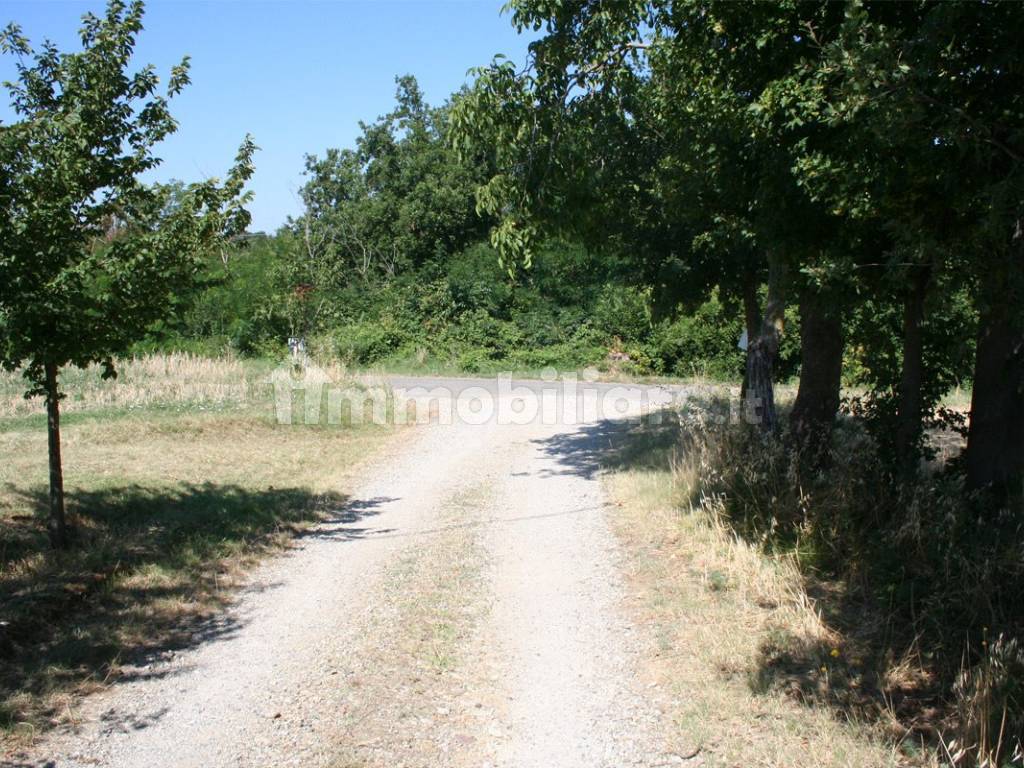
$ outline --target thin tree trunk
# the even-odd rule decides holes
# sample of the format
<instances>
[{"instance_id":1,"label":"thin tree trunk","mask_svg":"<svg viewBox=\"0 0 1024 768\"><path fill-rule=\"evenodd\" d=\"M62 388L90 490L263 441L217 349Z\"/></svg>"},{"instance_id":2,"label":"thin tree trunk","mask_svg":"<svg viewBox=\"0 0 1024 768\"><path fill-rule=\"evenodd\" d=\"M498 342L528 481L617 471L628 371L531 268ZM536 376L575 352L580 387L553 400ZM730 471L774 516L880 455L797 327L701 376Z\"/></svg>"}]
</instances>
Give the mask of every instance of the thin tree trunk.
<instances>
[{"instance_id":1,"label":"thin tree trunk","mask_svg":"<svg viewBox=\"0 0 1024 768\"><path fill-rule=\"evenodd\" d=\"M745 415L748 423L757 424L764 433L776 432L778 422L774 399L773 373L784 325L784 312L785 304L783 296L784 270L780 263L770 257L769 267L768 296L758 335L749 342L747 361L747 376L748 386L745 399Z\"/></svg>"},{"instance_id":2,"label":"thin tree trunk","mask_svg":"<svg viewBox=\"0 0 1024 768\"><path fill-rule=\"evenodd\" d=\"M913 278L904 306L903 329L903 350L901 376L898 395L898 423L896 437L896 449L901 463L906 467L910 466L917 454L917 445L922 432L923 335L921 326L924 316L925 301L929 285L930 269L923 268Z\"/></svg>"},{"instance_id":3,"label":"thin tree trunk","mask_svg":"<svg viewBox=\"0 0 1024 768\"><path fill-rule=\"evenodd\" d=\"M753 274L748 274L743 282L742 293L744 312L745 329L747 336L746 363L741 388L741 401L745 402L748 388L748 371L750 350L752 341L760 332L761 321L760 308L758 302L757 290L758 286Z\"/></svg>"},{"instance_id":4,"label":"thin tree trunk","mask_svg":"<svg viewBox=\"0 0 1024 768\"><path fill-rule=\"evenodd\" d=\"M970 424L966 457L968 487L974 489L991 488L1001 499L1021 493L1024 474L1024 332L1019 318L1014 318L1010 312L1020 312L1019 307L1009 307L1006 294L989 303L981 315L973 387Z\"/></svg>"},{"instance_id":5,"label":"thin tree trunk","mask_svg":"<svg viewBox=\"0 0 1024 768\"><path fill-rule=\"evenodd\" d=\"M60 435L59 395L57 377L57 365L48 362L45 367L49 465L49 499L50 511L48 527L51 544L56 550L67 547L68 538L65 514Z\"/></svg>"},{"instance_id":6,"label":"thin tree trunk","mask_svg":"<svg viewBox=\"0 0 1024 768\"><path fill-rule=\"evenodd\" d=\"M824 449L828 442L840 402L842 363L844 340L841 314L827 296L808 288L802 295L800 304L801 322L801 370L798 392L791 415L790 431L801 451L819 454L814 462L824 458Z\"/></svg>"}]
</instances>

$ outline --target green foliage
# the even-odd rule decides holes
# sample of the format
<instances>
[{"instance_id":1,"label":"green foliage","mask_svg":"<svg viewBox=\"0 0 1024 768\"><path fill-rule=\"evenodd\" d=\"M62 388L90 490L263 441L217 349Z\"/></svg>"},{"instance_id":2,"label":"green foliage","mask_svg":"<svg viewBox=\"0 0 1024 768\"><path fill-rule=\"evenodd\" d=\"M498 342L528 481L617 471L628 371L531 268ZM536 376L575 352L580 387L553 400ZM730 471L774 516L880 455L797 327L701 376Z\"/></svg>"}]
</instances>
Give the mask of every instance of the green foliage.
<instances>
[{"instance_id":1,"label":"green foliage","mask_svg":"<svg viewBox=\"0 0 1024 768\"><path fill-rule=\"evenodd\" d=\"M18 121L0 128L0 242L0 363L10 370L23 366L32 391L42 391L45 366L103 364L108 375L114 375L112 359L156 323L181 311L192 291L204 256L248 224L243 187L252 172L253 142L246 138L224 183L213 180L191 185L143 185L138 177L158 164L152 148L176 129L168 103L188 82L188 58L172 69L165 93L159 93L159 79L151 66L130 75L127 71L142 24L142 4L111 1L103 18L85 14L81 31L82 51L62 54L49 42L35 53L13 23L0 34L0 51L17 56L18 82L5 84Z\"/></svg>"},{"instance_id":2,"label":"green foliage","mask_svg":"<svg viewBox=\"0 0 1024 768\"><path fill-rule=\"evenodd\" d=\"M726 380L734 380L742 376L745 355L737 346L742 330L742 319L735 313L729 314L714 294L711 299L697 308L692 314L682 314L674 321L664 322L657 328L652 341L652 356L661 362L663 373L682 376L693 375L705 375Z\"/></svg>"},{"instance_id":3,"label":"green foliage","mask_svg":"<svg viewBox=\"0 0 1024 768\"><path fill-rule=\"evenodd\" d=\"M460 311L482 310L495 315L506 314L511 305L513 293L512 286L505 276L499 265L492 248L481 242L453 255L446 262L448 288L456 309Z\"/></svg>"},{"instance_id":4,"label":"green foliage","mask_svg":"<svg viewBox=\"0 0 1024 768\"><path fill-rule=\"evenodd\" d=\"M880 454L895 467L899 464L898 447L894 441L899 425L899 393L903 347L902 332L902 307L882 301L869 300L852 313L847 331L857 344L848 348L844 368L846 381L850 386L867 389L864 394L850 396L843 407L845 411L862 418L876 442ZM923 346L922 417L927 430L921 432L916 453L930 460L936 455L932 437L943 438L946 431L964 432L964 417L941 406L942 399L953 389L970 383L976 352L977 316L965 291L942 290L933 293L922 323Z\"/></svg>"},{"instance_id":5,"label":"green foliage","mask_svg":"<svg viewBox=\"0 0 1024 768\"><path fill-rule=\"evenodd\" d=\"M287 244L281 239L257 235L239 240L235 247L210 256L204 265L202 281L204 288L188 312L181 317L178 325L168 328L168 333L187 334L194 337L223 339L237 350L247 354L253 353L260 343L275 338L281 341L289 332L287 319L274 300L277 273L283 260L282 253Z\"/></svg>"},{"instance_id":6,"label":"green foliage","mask_svg":"<svg viewBox=\"0 0 1024 768\"><path fill-rule=\"evenodd\" d=\"M355 366L416 360L481 372L498 367L603 366L611 348L626 351L637 373L702 371L724 377L735 375L737 308L721 306L686 329L677 327L673 343L665 343L652 318L653 292L619 244L582 238L532 237L530 269L509 274L509 263L483 237L490 219L476 219L474 193L491 168L487 152L474 152L452 139L452 109L427 107L413 78L400 78L395 110L374 123L365 125L355 148L308 158L304 215L272 237L250 238L228 252L226 260L210 259L203 273L208 287L184 323L159 329L166 344L181 346L183 338L217 337L247 355L280 349L286 336L317 337L319 348ZM727 345L713 350L711 323L729 326ZM698 307L706 294L697 289L691 296Z\"/></svg>"},{"instance_id":7,"label":"green foliage","mask_svg":"<svg viewBox=\"0 0 1024 768\"><path fill-rule=\"evenodd\" d=\"M370 321L341 326L332 331L333 350L340 360L353 365L360 365L378 362L391 356L398 352L412 340L397 323L389 316Z\"/></svg>"},{"instance_id":8,"label":"green foliage","mask_svg":"<svg viewBox=\"0 0 1024 768\"><path fill-rule=\"evenodd\" d=\"M626 342L636 342L646 337L650 330L650 314L648 297L643 291L628 286L606 285L598 296L593 313L593 325L607 337L620 339Z\"/></svg>"},{"instance_id":9,"label":"green foliage","mask_svg":"<svg viewBox=\"0 0 1024 768\"><path fill-rule=\"evenodd\" d=\"M734 379L741 372L742 356L736 347L741 325L737 309L718 301L717 293L691 313L680 308L672 320L652 321L650 291L623 283L619 262L560 241L539 244L532 267L513 282L499 265L495 250L482 241L391 277L311 294L304 306L317 305L304 322L310 337L318 339L318 349L351 365L361 366L420 359L477 373L512 368L604 366L611 348L625 349L636 372ZM298 304L289 302L293 263L301 259L300 241L286 229L276 235L247 237L226 252L228 258L210 257L205 266L205 289L181 322L154 330L149 343L135 347L189 349L229 346L244 355L281 354L285 338L296 333L297 324L289 314ZM798 354L798 346L783 354L782 376L792 375ZM798 339L787 336L787 344L797 345Z\"/></svg>"},{"instance_id":10,"label":"green foliage","mask_svg":"<svg viewBox=\"0 0 1024 768\"><path fill-rule=\"evenodd\" d=\"M361 124L362 132L353 149L329 149L323 157L306 156L307 182L301 191L306 211L291 227L304 244L306 267L304 282L322 290L338 289L356 280L371 282L417 268L439 256L456 252L483 236L487 223L476 216L472 195L481 178L481 165L473 160L462 161L445 142L448 109L428 107L413 76L398 77L395 109L372 124Z\"/></svg>"}]
</instances>

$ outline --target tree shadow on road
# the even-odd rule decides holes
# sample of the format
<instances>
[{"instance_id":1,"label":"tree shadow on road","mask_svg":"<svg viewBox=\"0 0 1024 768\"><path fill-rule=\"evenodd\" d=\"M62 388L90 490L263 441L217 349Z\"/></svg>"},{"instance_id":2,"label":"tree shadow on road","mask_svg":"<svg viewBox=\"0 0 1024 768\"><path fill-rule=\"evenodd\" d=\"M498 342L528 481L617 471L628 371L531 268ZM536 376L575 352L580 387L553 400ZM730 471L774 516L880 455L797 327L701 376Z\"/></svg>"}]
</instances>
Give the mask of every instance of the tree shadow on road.
<instances>
[{"instance_id":1,"label":"tree shadow on road","mask_svg":"<svg viewBox=\"0 0 1024 768\"><path fill-rule=\"evenodd\" d=\"M233 485L182 483L158 487L131 485L91 491L76 489L69 498L69 513L76 522L75 541L67 552L51 552L45 536L46 488L23 489L7 486L3 495L18 513L1 519L0 532L0 730L46 728L67 709L67 694L85 692L113 683L169 674L166 668L149 664L175 651L233 637L240 629L239 619L224 609L232 600L243 569L261 555L300 537L341 542L364 538L370 530L360 525L390 499L354 500L343 495L315 493L305 488L248 489Z\"/></svg>"},{"instance_id":2,"label":"tree shadow on road","mask_svg":"<svg viewBox=\"0 0 1024 768\"><path fill-rule=\"evenodd\" d=\"M805 706L825 711L840 722L856 721L903 725L899 735L930 741L938 729L943 715L934 678L924 661L918 661L913 617L895 615L885 601L892 598L885 592L880 598L868 588L867 572L863 583L831 576L810 566L794 570L793 593L782 593L758 603L753 610L763 611L756 620L767 627L749 658L736 658L736 667L744 670L750 689L757 694L778 693ZM602 470L652 472L677 485L675 501L681 511L691 509L725 531L730 540L740 541L766 552L766 557L804 558L808 554L795 543L766 536L763 528L752 524L738 500L762 500L761 508L771 513L784 503L783 492L799 493L784 483L789 465L780 462L776 468L781 474L776 498L764 494L763 486L734 484L725 489L709 483L727 473L728 461L739 462L745 455L732 450L712 450L697 454L705 441L733 438L752 451L767 450L760 442L740 440L742 433L732 427L713 427L705 433L674 411L663 411L655 419L602 421L535 442L558 463L551 475L569 474L592 479ZM747 571L730 572L727 557L715 566L721 577L700 582L710 591L719 610L733 599L734 579L751 578ZM786 608L786 601L801 603L817 614L818 622L802 622L806 615ZM722 505L713 509L701 507L702 494L706 491ZM684 563L693 553L668 549ZM675 530L665 532L664 540L674 542L681 539ZM671 477L678 468L686 477ZM912 631L897 635L901 625ZM709 462L695 469L692 461ZM903 657L893 655L905 647Z\"/></svg>"},{"instance_id":3,"label":"tree shadow on road","mask_svg":"<svg viewBox=\"0 0 1024 768\"><path fill-rule=\"evenodd\" d=\"M667 410L655 412L642 418L608 419L584 425L576 430L533 441L547 455L555 460L558 468L545 471L543 476L574 475L592 480L601 470L638 469L668 469L671 461L671 451L680 444L680 424L676 413Z\"/></svg>"}]
</instances>

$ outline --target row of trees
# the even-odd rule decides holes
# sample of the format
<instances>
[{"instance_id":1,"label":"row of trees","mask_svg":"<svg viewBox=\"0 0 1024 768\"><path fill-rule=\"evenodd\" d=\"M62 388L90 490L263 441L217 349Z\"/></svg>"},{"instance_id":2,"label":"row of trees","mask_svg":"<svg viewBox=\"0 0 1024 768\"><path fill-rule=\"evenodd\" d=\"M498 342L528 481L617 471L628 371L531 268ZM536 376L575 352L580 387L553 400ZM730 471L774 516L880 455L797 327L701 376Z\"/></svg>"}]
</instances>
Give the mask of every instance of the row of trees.
<instances>
[{"instance_id":1,"label":"row of trees","mask_svg":"<svg viewBox=\"0 0 1024 768\"><path fill-rule=\"evenodd\" d=\"M287 336L305 336L315 352L331 354L352 365L417 361L475 371L601 364L612 345L645 372L670 372L691 364L731 377L738 372L733 308L709 300L706 312L725 316L724 344L678 322L651 324L644 286L636 285L629 259L612 250L593 251L572 242L549 240L535 245L539 255L530 269L509 280L486 236L495 219L475 212L474 191L495 172L486 152L460 154L451 146L450 104L428 106L414 76L397 77L395 107L374 121L363 123L352 148L333 148L306 158L303 213L272 236L251 238L226 261L211 260L210 287L171 333L200 344L230 343L245 354L275 354Z\"/></svg>"},{"instance_id":2,"label":"row of trees","mask_svg":"<svg viewBox=\"0 0 1024 768\"><path fill-rule=\"evenodd\" d=\"M557 237L586 246L548 270L552 292L570 274L572 313L547 325L587 323L575 315L601 305L587 278L629 279L651 292L655 312L695 306L712 295L742 308L749 338L746 383L751 411L766 431L778 429L772 389L787 307L799 307L802 366L789 432L807 456L818 455L839 408L844 362L858 361L857 378L873 388L863 406L899 472L914 472L942 395L966 373L975 384L965 469L970 487L1019 492L1024 456L1022 153L1021 63L1017 43L1024 12L1017 3L880 3L785 2L752 6L723 2L552 3L523 0L511 5L515 25L543 32L523 69L502 59L478 71L475 84L440 109L427 106L413 78L400 78L396 109L364 128L356 147L307 158L306 213L276 237L273 265L287 294L262 303L270 321L283 313L289 331L380 323L360 297L374 295L387 305L408 298L379 288L406 280L416 310L407 337L432 333L431 316L474 312L485 335L495 290L535 326L544 311L527 293L481 286L475 260L453 258L490 233L503 265L520 283L538 245ZM13 25L0 38L5 53L19 57L18 82L7 86L20 121L0 127L0 229L0 342L4 366L25 368L33 391L46 395L51 411L55 540L62 539L58 425L60 365L101 362L112 372L112 357L160 320L180 315L213 250L246 227L244 184L252 171L253 142L246 140L224 184L144 185L137 177L157 163L152 149L175 127L167 101L188 83L187 60L173 70L164 96L152 69L127 73L143 5L113 1L104 18L85 16L81 53L61 54L48 44L35 54ZM639 306L612 296L604 309Z\"/></svg>"},{"instance_id":3,"label":"row of trees","mask_svg":"<svg viewBox=\"0 0 1024 768\"><path fill-rule=\"evenodd\" d=\"M703 0L550 3L544 0L510 2L513 24L540 32L524 68L500 59L476 72L475 86L454 104L452 141L463 153L488 153L494 172L478 191L478 209L496 220L491 239L510 265L529 264L532 243L554 233L633 255L636 268L672 306L716 286L743 303L750 340L746 383L750 406L765 431L778 428L771 382L787 303L799 305L802 358L800 386L788 429L798 447L816 454L839 409L844 350L856 346L874 390L867 406L890 441L896 466L913 471L923 451L925 431L965 352L964 337L977 334L966 473L969 488L1019 494L1024 467L1024 63L1018 38L1024 27L1024 6L1013 2L783 2L754 5ZM879 342L881 317L900 316L897 345ZM767 285L766 301L758 302L758 287Z\"/></svg>"}]
</instances>

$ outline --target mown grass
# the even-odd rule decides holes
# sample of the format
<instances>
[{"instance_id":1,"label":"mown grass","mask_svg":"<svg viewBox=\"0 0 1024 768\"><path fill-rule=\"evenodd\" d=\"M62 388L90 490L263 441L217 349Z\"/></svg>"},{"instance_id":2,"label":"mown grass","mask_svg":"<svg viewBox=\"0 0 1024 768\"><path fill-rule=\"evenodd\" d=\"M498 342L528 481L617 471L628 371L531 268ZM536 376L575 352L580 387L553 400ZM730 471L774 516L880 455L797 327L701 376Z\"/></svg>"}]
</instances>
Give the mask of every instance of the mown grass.
<instances>
[{"instance_id":1,"label":"mown grass","mask_svg":"<svg viewBox=\"0 0 1024 768\"><path fill-rule=\"evenodd\" d=\"M21 381L9 374L0 379L0 454L0 659L0 738L18 741L74 717L74 704L78 696L128 676L144 674L147 659L233 632L222 611L244 573L262 555L285 546L297 532L347 505L346 491L360 466L384 444L388 428L277 424L266 380L272 364L173 356L154 356L126 362L118 382L100 382L96 371L67 374L63 445L68 511L76 530L73 546L66 552L51 552L46 540L47 464L45 423L40 416L41 403L14 399Z\"/></svg>"}]
</instances>

